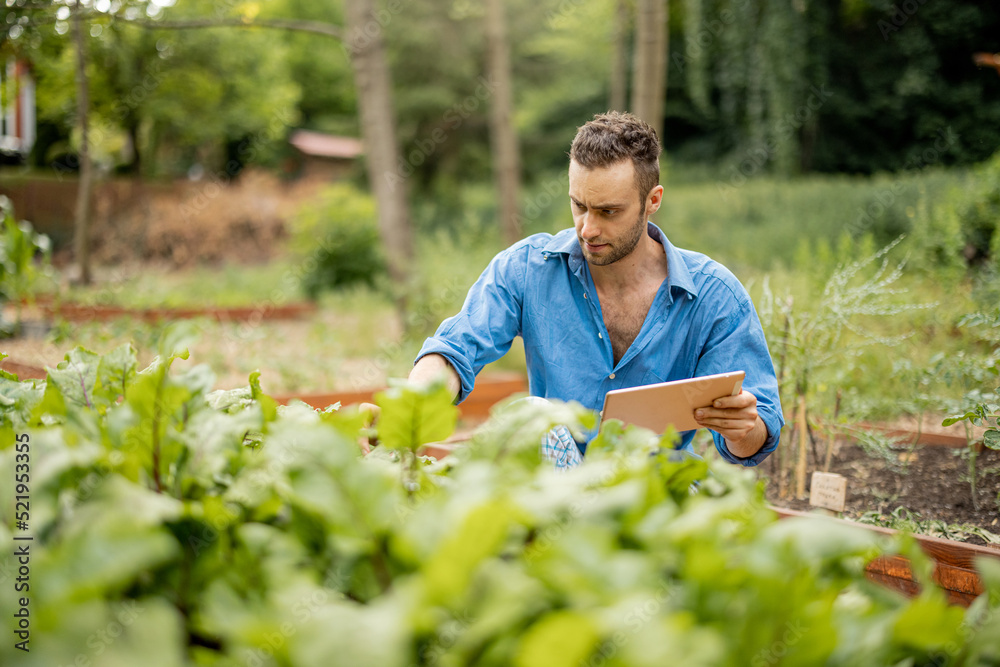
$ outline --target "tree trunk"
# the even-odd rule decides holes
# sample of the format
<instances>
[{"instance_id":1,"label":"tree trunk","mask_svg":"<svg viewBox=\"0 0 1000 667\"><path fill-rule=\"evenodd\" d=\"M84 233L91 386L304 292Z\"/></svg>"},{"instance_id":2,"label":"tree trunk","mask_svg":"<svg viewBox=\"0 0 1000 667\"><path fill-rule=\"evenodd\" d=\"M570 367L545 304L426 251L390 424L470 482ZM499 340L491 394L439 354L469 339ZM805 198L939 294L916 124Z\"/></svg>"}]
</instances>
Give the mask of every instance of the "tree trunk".
<instances>
[{"instance_id":1,"label":"tree trunk","mask_svg":"<svg viewBox=\"0 0 1000 667\"><path fill-rule=\"evenodd\" d=\"M662 137L663 107L666 89L668 36L668 0L638 0L637 7L634 58L635 75L633 81L632 112L650 124Z\"/></svg>"},{"instance_id":2,"label":"tree trunk","mask_svg":"<svg viewBox=\"0 0 1000 667\"><path fill-rule=\"evenodd\" d=\"M609 109L614 110L624 111L626 106L627 72L626 46L628 23L628 11L625 0L616 0L613 33L613 48L610 79L610 92Z\"/></svg>"},{"instance_id":3,"label":"tree trunk","mask_svg":"<svg viewBox=\"0 0 1000 667\"><path fill-rule=\"evenodd\" d=\"M127 131L129 154L129 161L127 167L127 172L137 179L141 176L142 163L139 142L139 121L132 113L127 120Z\"/></svg>"},{"instance_id":4,"label":"tree trunk","mask_svg":"<svg viewBox=\"0 0 1000 667\"><path fill-rule=\"evenodd\" d=\"M77 120L80 130L79 175L74 227L74 249L79 270L79 279L82 284L90 284L92 279L91 274L89 247L89 232L93 174L89 144L89 88L86 70L85 38L83 28L83 7L80 0L76 0L73 13L73 26L77 55L76 81L77 85Z\"/></svg>"},{"instance_id":5,"label":"tree trunk","mask_svg":"<svg viewBox=\"0 0 1000 667\"><path fill-rule=\"evenodd\" d=\"M385 249L389 273L395 287L397 304L403 315L407 304L406 291L410 284L410 275L413 256L413 232L406 194L406 179L401 173L401 161L397 144L390 75L386 60L381 25L376 19L372 0L348 0L346 4L349 33L344 43L349 52L357 90L362 133L366 151L367 175L377 204L379 229Z\"/></svg>"},{"instance_id":6,"label":"tree trunk","mask_svg":"<svg viewBox=\"0 0 1000 667\"><path fill-rule=\"evenodd\" d=\"M486 26L488 75L495 88L491 106L490 123L494 177L499 201L500 222L504 241L509 245L521 239L522 233L518 212L520 160L517 135L513 126L513 100L510 55L503 0L486 0Z\"/></svg>"}]
</instances>

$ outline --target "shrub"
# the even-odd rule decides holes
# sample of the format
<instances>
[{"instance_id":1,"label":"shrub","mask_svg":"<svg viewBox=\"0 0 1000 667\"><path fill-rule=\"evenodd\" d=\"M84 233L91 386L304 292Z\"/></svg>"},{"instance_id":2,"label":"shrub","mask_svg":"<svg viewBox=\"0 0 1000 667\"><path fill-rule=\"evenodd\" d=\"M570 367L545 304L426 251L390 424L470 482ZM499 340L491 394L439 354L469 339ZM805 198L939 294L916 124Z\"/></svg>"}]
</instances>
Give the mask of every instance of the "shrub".
<instances>
[{"instance_id":1,"label":"shrub","mask_svg":"<svg viewBox=\"0 0 1000 667\"><path fill-rule=\"evenodd\" d=\"M915 231L924 251L924 259L936 266L951 268L957 265L998 267L1000 258L1000 234L996 233L1000 221L1000 151L990 159L972 170L961 184L951 189L942 202L924 215L918 216Z\"/></svg>"},{"instance_id":2,"label":"shrub","mask_svg":"<svg viewBox=\"0 0 1000 667\"><path fill-rule=\"evenodd\" d=\"M301 284L308 297L314 299L324 290L336 290L360 284L375 287L377 280L387 272L377 226L375 202L372 198L348 184L336 184L324 190L317 199L302 206L293 220L293 232L292 247L302 258Z\"/></svg>"}]
</instances>

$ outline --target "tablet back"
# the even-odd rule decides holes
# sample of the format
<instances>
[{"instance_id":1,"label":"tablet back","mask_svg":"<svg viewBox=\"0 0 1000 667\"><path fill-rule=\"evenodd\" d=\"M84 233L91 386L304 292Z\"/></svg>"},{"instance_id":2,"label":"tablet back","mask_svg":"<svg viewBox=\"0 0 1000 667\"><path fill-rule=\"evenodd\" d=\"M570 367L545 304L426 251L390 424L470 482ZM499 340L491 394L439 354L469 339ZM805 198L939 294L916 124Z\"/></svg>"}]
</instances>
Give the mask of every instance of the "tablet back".
<instances>
[{"instance_id":1,"label":"tablet back","mask_svg":"<svg viewBox=\"0 0 1000 667\"><path fill-rule=\"evenodd\" d=\"M678 432L700 428L693 415L695 409L711 406L715 399L729 395L740 394L745 374L742 370L726 373L610 391L606 395L601 420L618 419L627 424L633 424L650 429L657 433L663 433L671 424Z\"/></svg>"}]
</instances>

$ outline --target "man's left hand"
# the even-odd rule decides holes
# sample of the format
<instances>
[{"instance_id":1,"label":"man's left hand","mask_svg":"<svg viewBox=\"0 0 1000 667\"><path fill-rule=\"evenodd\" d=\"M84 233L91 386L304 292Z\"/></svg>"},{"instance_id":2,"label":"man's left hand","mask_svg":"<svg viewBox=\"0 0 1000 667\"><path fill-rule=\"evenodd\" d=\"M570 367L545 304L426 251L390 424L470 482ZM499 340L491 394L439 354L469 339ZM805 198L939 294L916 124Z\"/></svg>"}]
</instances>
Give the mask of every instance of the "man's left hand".
<instances>
[{"instance_id":1,"label":"man's left hand","mask_svg":"<svg viewBox=\"0 0 1000 667\"><path fill-rule=\"evenodd\" d=\"M767 431L756 410L757 400L755 395L743 390L739 395L717 398L712 407L700 408L695 411L695 418L701 426L714 430L724 437L732 454L744 458L752 455L760 449L767 437Z\"/></svg>"}]
</instances>

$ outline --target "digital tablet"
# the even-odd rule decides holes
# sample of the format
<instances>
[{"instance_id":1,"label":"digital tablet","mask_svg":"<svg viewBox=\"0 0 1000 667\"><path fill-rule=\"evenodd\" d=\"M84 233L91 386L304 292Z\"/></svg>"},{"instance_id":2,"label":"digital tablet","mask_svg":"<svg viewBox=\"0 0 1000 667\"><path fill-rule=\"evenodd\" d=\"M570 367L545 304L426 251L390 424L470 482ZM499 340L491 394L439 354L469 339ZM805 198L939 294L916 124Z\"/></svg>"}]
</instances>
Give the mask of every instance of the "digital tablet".
<instances>
[{"instance_id":1,"label":"digital tablet","mask_svg":"<svg viewBox=\"0 0 1000 667\"><path fill-rule=\"evenodd\" d=\"M677 431L696 430L700 426L694 418L694 411L698 408L711 406L717 398L740 394L745 376L744 370L610 391L606 394L601 420L618 419L627 424L633 424L647 428L661 434L672 424Z\"/></svg>"}]
</instances>

